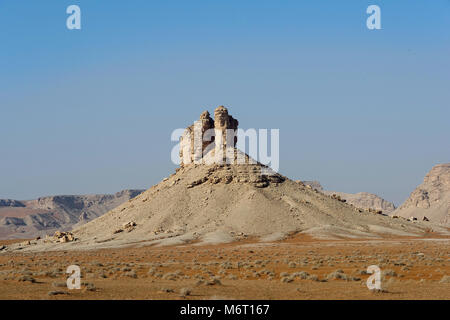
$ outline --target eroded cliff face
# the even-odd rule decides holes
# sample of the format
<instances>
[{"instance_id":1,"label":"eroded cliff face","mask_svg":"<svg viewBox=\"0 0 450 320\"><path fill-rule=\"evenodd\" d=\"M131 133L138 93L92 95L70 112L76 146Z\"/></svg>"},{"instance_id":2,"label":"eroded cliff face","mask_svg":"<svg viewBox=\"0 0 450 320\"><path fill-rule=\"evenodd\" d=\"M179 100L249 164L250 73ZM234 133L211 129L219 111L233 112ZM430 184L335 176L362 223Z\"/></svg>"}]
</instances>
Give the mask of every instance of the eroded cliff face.
<instances>
[{"instance_id":1,"label":"eroded cliff face","mask_svg":"<svg viewBox=\"0 0 450 320\"><path fill-rule=\"evenodd\" d=\"M222 160L225 159L227 148L235 148L237 141L236 133L238 128L238 121L228 114L228 111L225 107L221 106L214 110L214 121L210 116L209 112L205 111L200 115L200 119L194 122L194 124L188 127L183 135L180 139L180 163L181 167L191 164L200 164L204 162L203 158L206 154L210 153L214 155L223 155Z\"/></svg>"},{"instance_id":2,"label":"eroded cliff face","mask_svg":"<svg viewBox=\"0 0 450 320\"><path fill-rule=\"evenodd\" d=\"M57 229L69 230L74 226L78 226L98 217L110 210L142 193L145 190L124 190L115 194L85 195L67 195L43 197L33 200L24 201L10 200L0 200L0 239L33 237L52 232Z\"/></svg>"},{"instance_id":3,"label":"eroded cliff face","mask_svg":"<svg viewBox=\"0 0 450 320\"><path fill-rule=\"evenodd\" d=\"M425 177L423 183L416 188L411 194L409 198L393 213L396 215L407 218L414 217L418 219L422 219L426 218L433 222L446 224L450 224L450 163L435 165Z\"/></svg>"}]
</instances>

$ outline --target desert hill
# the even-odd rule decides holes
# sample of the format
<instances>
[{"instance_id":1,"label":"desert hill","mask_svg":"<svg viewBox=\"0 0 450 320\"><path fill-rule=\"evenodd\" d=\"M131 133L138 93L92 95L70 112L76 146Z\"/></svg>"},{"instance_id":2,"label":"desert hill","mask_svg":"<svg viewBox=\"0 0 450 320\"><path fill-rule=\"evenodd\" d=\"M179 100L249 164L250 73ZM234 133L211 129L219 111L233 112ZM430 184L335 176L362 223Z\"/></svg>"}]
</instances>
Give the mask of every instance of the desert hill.
<instances>
[{"instance_id":1,"label":"desert hill","mask_svg":"<svg viewBox=\"0 0 450 320\"><path fill-rule=\"evenodd\" d=\"M182 243L197 240L205 242L225 242L249 236L265 239L276 239L293 232L303 232L319 238L378 238L384 235L413 235L422 233L425 229L422 225L409 223L405 221L361 210L279 175L268 177L259 175L260 165L232 165L214 166L192 165L183 168L169 178L133 199L99 218L84 225L74 231L75 236L83 240L95 240L99 243L115 242L119 244L144 241L168 243Z\"/></svg>"},{"instance_id":2,"label":"desert hill","mask_svg":"<svg viewBox=\"0 0 450 320\"><path fill-rule=\"evenodd\" d=\"M69 230L74 226L78 226L91 220L94 219L143 192L145 190L125 190L112 194L84 195L67 195L43 197L33 200L22 201L7 199L0 199L0 239L25 238L31 238L53 232L56 230Z\"/></svg>"},{"instance_id":3,"label":"desert hill","mask_svg":"<svg viewBox=\"0 0 450 320\"><path fill-rule=\"evenodd\" d=\"M435 165L425 177L423 183L416 188L411 194L409 198L395 211L391 214L407 218L414 217L421 220L425 217L433 222L450 225L450 163Z\"/></svg>"},{"instance_id":4,"label":"desert hill","mask_svg":"<svg viewBox=\"0 0 450 320\"><path fill-rule=\"evenodd\" d=\"M391 202L384 199L375 194L364 192L354 193L356 194L324 190L320 182L316 181L303 181L304 185L308 185L312 188L317 190L328 195L334 195L338 196L342 199L346 200L346 202L355 206L356 207L367 210L370 209L379 210L387 214L395 210L395 205Z\"/></svg>"}]
</instances>

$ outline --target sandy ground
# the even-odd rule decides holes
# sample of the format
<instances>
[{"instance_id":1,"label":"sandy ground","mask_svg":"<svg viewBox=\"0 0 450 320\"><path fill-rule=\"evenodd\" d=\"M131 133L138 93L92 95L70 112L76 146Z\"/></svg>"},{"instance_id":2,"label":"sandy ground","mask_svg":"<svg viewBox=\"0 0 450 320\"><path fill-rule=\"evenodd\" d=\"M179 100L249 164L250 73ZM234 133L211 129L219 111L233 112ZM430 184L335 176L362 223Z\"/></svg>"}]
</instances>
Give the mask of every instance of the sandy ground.
<instances>
[{"instance_id":1,"label":"sandy ground","mask_svg":"<svg viewBox=\"0 0 450 320\"><path fill-rule=\"evenodd\" d=\"M304 235L298 235L285 240L265 243L250 239L227 244L201 246L187 245L183 246L126 248L89 251L66 251L39 253L12 253L0 254L0 299L227 299L450 299L450 237L418 238L395 238L384 240L314 240ZM365 286L368 275L363 273L369 265L378 265L382 271L382 292L372 292ZM68 276L65 272L67 267L74 264L80 266L82 275L82 288L78 290L68 290L65 283ZM0 245L12 243L1 241Z\"/></svg>"}]
</instances>

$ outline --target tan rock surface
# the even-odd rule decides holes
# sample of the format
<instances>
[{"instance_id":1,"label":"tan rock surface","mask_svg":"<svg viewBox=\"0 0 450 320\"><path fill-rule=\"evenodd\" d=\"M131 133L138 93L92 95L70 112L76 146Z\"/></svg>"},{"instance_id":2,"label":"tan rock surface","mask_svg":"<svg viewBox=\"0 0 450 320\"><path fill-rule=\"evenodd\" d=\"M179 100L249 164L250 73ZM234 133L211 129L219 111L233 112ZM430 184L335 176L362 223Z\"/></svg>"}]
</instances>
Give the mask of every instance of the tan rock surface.
<instances>
[{"instance_id":1,"label":"tan rock surface","mask_svg":"<svg viewBox=\"0 0 450 320\"><path fill-rule=\"evenodd\" d=\"M409 198L392 214L395 215L407 218L414 217L421 221L425 217L432 222L450 225L450 163L436 165L425 177L423 183L416 188L411 194Z\"/></svg>"},{"instance_id":2,"label":"tan rock surface","mask_svg":"<svg viewBox=\"0 0 450 320\"><path fill-rule=\"evenodd\" d=\"M231 150L236 146L237 140L236 131L238 127L238 121L228 114L228 111L225 107L221 106L215 109L214 114L215 119L211 119L209 112L205 111L200 115L200 119L186 129L183 135L180 139L180 159L181 167L194 163L199 164L204 163L203 158L207 153L211 156L221 156L224 160L226 156L226 149Z\"/></svg>"}]
</instances>

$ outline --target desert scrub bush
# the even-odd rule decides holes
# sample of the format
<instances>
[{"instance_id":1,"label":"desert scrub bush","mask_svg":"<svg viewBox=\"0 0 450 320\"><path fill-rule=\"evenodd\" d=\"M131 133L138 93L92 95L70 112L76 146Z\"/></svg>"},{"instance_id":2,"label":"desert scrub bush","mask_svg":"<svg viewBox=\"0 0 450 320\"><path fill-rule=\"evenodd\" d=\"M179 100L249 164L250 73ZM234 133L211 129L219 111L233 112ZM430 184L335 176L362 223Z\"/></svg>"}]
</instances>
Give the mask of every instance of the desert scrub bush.
<instances>
[{"instance_id":1,"label":"desert scrub bush","mask_svg":"<svg viewBox=\"0 0 450 320\"><path fill-rule=\"evenodd\" d=\"M383 270L382 273L382 277L384 276L388 276L397 277L397 273L393 270L389 269L385 269L387 270Z\"/></svg>"},{"instance_id":2,"label":"desert scrub bush","mask_svg":"<svg viewBox=\"0 0 450 320\"><path fill-rule=\"evenodd\" d=\"M184 276L184 273L180 270L176 270L174 273L177 277L182 276Z\"/></svg>"},{"instance_id":3,"label":"desert scrub bush","mask_svg":"<svg viewBox=\"0 0 450 320\"><path fill-rule=\"evenodd\" d=\"M180 296L182 297L185 297L191 295L191 290L187 288L181 288L179 294L180 292Z\"/></svg>"},{"instance_id":4,"label":"desert scrub bush","mask_svg":"<svg viewBox=\"0 0 450 320\"><path fill-rule=\"evenodd\" d=\"M228 274L228 279L231 280L236 280L239 278L235 275L231 274L229 276Z\"/></svg>"},{"instance_id":5,"label":"desert scrub bush","mask_svg":"<svg viewBox=\"0 0 450 320\"><path fill-rule=\"evenodd\" d=\"M20 271L20 274L26 276L31 276L33 273L27 269L22 269L24 270Z\"/></svg>"},{"instance_id":6,"label":"desert scrub bush","mask_svg":"<svg viewBox=\"0 0 450 320\"><path fill-rule=\"evenodd\" d=\"M338 270L336 271L331 273L327 275L327 280L337 280L339 279L344 280L348 280L348 276L342 272L338 272L343 270Z\"/></svg>"},{"instance_id":7,"label":"desert scrub bush","mask_svg":"<svg viewBox=\"0 0 450 320\"><path fill-rule=\"evenodd\" d=\"M93 283L83 282L81 284L83 287L85 292L86 291L90 291L92 292L97 290L97 289Z\"/></svg>"},{"instance_id":8,"label":"desert scrub bush","mask_svg":"<svg viewBox=\"0 0 450 320\"><path fill-rule=\"evenodd\" d=\"M450 276L448 275L444 275L439 282L442 283L450 283Z\"/></svg>"},{"instance_id":9,"label":"desert scrub bush","mask_svg":"<svg viewBox=\"0 0 450 320\"><path fill-rule=\"evenodd\" d=\"M293 276L304 280L308 278L309 274L308 272L302 271L301 272L297 272L292 275Z\"/></svg>"},{"instance_id":10,"label":"desert scrub bush","mask_svg":"<svg viewBox=\"0 0 450 320\"><path fill-rule=\"evenodd\" d=\"M200 279L195 282L195 286L200 286L206 284L206 282L204 280Z\"/></svg>"},{"instance_id":11,"label":"desert scrub bush","mask_svg":"<svg viewBox=\"0 0 450 320\"><path fill-rule=\"evenodd\" d=\"M50 291L47 293L49 296L62 295L69 294L68 292L60 291Z\"/></svg>"},{"instance_id":12,"label":"desert scrub bush","mask_svg":"<svg viewBox=\"0 0 450 320\"><path fill-rule=\"evenodd\" d=\"M25 282L36 283L36 281L33 277L25 275L26 276L20 276L17 280L20 282Z\"/></svg>"},{"instance_id":13,"label":"desert scrub bush","mask_svg":"<svg viewBox=\"0 0 450 320\"><path fill-rule=\"evenodd\" d=\"M53 282L52 285L54 287L60 288L64 288L67 287L67 283L65 282Z\"/></svg>"},{"instance_id":14,"label":"desert scrub bush","mask_svg":"<svg viewBox=\"0 0 450 320\"><path fill-rule=\"evenodd\" d=\"M319 281L319 277L317 275L313 274L314 275L309 275L308 278L308 280L315 281Z\"/></svg>"},{"instance_id":15,"label":"desert scrub bush","mask_svg":"<svg viewBox=\"0 0 450 320\"><path fill-rule=\"evenodd\" d=\"M359 275L368 275L367 271L365 270L357 270L355 273Z\"/></svg>"},{"instance_id":16,"label":"desert scrub bush","mask_svg":"<svg viewBox=\"0 0 450 320\"><path fill-rule=\"evenodd\" d=\"M379 294L388 293L390 292L386 289L382 289L384 288L380 289L370 289L369 291L373 294Z\"/></svg>"},{"instance_id":17,"label":"desert scrub bush","mask_svg":"<svg viewBox=\"0 0 450 320\"><path fill-rule=\"evenodd\" d=\"M232 263L228 261L224 262L220 265L222 269L232 269L233 267Z\"/></svg>"},{"instance_id":18,"label":"desert scrub bush","mask_svg":"<svg viewBox=\"0 0 450 320\"><path fill-rule=\"evenodd\" d=\"M136 272L133 270L127 272L126 273L125 271L124 276L128 277L137 279L136 278L138 277Z\"/></svg>"},{"instance_id":19,"label":"desert scrub bush","mask_svg":"<svg viewBox=\"0 0 450 320\"><path fill-rule=\"evenodd\" d=\"M291 268L296 268L297 264L296 266L296 263L291 261L291 262L288 263L288 267Z\"/></svg>"},{"instance_id":20,"label":"desert scrub bush","mask_svg":"<svg viewBox=\"0 0 450 320\"><path fill-rule=\"evenodd\" d=\"M162 288L161 287L160 292L167 293L173 293L174 291L173 289L167 288Z\"/></svg>"},{"instance_id":21,"label":"desert scrub bush","mask_svg":"<svg viewBox=\"0 0 450 320\"><path fill-rule=\"evenodd\" d=\"M218 272L219 275L226 275L227 273L224 269L220 269Z\"/></svg>"},{"instance_id":22,"label":"desert scrub bush","mask_svg":"<svg viewBox=\"0 0 450 320\"><path fill-rule=\"evenodd\" d=\"M221 281L219 281L221 280L217 278L214 278L210 279L207 283L207 285L211 285L209 286L216 285L222 285Z\"/></svg>"},{"instance_id":23,"label":"desert scrub bush","mask_svg":"<svg viewBox=\"0 0 450 320\"><path fill-rule=\"evenodd\" d=\"M52 278L56 278L62 276L62 273L61 272L49 271L45 273L47 274L47 275Z\"/></svg>"},{"instance_id":24,"label":"desert scrub bush","mask_svg":"<svg viewBox=\"0 0 450 320\"><path fill-rule=\"evenodd\" d=\"M152 276L154 276L157 271L156 268L151 267L148 271L147 274L147 275Z\"/></svg>"},{"instance_id":25,"label":"desert scrub bush","mask_svg":"<svg viewBox=\"0 0 450 320\"><path fill-rule=\"evenodd\" d=\"M279 280L283 283L290 283L294 281L293 277L291 276L287 276L283 277Z\"/></svg>"},{"instance_id":26,"label":"desert scrub bush","mask_svg":"<svg viewBox=\"0 0 450 320\"><path fill-rule=\"evenodd\" d=\"M167 273L163 275L162 278L162 279L167 280L173 280L173 281L177 280L177 275L174 273Z\"/></svg>"}]
</instances>

